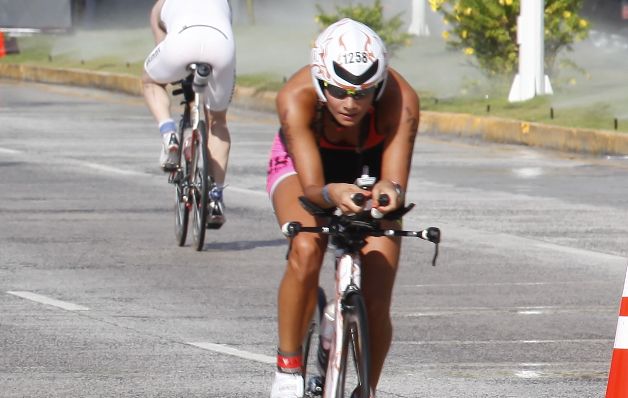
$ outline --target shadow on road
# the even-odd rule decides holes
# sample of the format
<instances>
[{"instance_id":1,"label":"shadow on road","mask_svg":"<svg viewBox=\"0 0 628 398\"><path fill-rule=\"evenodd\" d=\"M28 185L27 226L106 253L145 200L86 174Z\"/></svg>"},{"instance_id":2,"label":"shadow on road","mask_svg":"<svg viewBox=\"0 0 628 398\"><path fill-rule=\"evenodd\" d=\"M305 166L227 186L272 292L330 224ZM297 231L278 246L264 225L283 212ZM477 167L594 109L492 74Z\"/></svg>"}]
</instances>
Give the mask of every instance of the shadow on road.
<instances>
[{"instance_id":1,"label":"shadow on road","mask_svg":"<svg viewBox=\"0 0 628 398\"><path fill-rule=\"evenodd\" d=\"M247 241L225 242L217 242L204 245L204 250L211 250L234 251L248 250L262 247L266 247L287 246L287 241L284 239L275 239L271 240L260 240L256 241L252 240Z\"/></svg>"}]
</instances>

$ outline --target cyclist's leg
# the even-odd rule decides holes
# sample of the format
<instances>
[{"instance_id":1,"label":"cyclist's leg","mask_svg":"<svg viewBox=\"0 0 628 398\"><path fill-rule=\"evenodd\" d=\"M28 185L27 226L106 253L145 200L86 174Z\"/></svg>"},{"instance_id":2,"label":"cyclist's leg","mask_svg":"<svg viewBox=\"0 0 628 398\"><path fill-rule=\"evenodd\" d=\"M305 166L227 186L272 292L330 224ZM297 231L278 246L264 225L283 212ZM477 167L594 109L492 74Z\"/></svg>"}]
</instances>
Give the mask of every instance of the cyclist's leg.
<instances>
[{"instance_id":1,"label":"cyclist's leg","mask_svg":"<svg viewBox=\"0 0 628 398\"><path fill-rule=\"evenodd\" d=\"M170 109L170 97L165 88L166 84L162 84L154 81L145 70L142 77L143 93L145 101L150 111L159 124L162 124L164 121L171 120Z\"/></svg>"},{"instance_id":2,"label":"cyclist's leg","mask_svg":"<svg viewBox=\"0 0 628 398\"><path fill-rule=\"evenodd\" d=\"M209 127L208 144L211 159L210 168L210 173L217 184L222 187L224 185L231 142L229 129L227 123L227 110L221 111L216 111L210 110L206 115Z\"/></svg>"},{"instance_id":3,"label":"cyclist's leg","mask_svg":"<svg viewBox=\"0 0 628 398\"><path fill-rule=\"evenodd\" d=\"M211 65L211 73L205 95L205 100L209 110L206 114L209 130L209 137L208 144L212 162L210 169L212 176L218 185L222 186L225 181L230 145L230 134L227 122L227 111L231 101L235 85L235 45L232 30L227 26L221 26L220 30L212 28L198 28L202 38L202 45L196 62L203 62Z\"/></svg>"},{"instance_id":4,"label":"cyclist's leg","mask_svg":"<svg viewBox=\"0 0 628 398\"><path fill-rule=\"evenodd\" d=\"M366 304L368 321L371 353L371 372L370 376L371 386L375 391L392 338L392 325L390 315L391 297L399 259L400 245L400 238L379 237L377 238L369 238L367 244L363 250L362 289ZM385 227L398 229L399 225L387 220L388 225L384 223Z\"/></svg>"},{"instance_id":5,"label":"cyclist's leg","mask_svg":"<svg viewBox=\"0 0 628 398\"><path fill-rule=\"evenodd\" d=\"M179 143L176 136L177 126L170 114L170 96L165 87L169 83L183 78L186 74L186 67L181 58L181 48L186 38L180 34L169 35L150 53L145 62L142 79L144 99L149 109L158 123L160 132L162 136L162 150L160 156L160 165L166 170L176 166L176 161Z\"/></svg>"},{"instance_id":6,"label":"cyclist's leg","mask_svg":"<svg viewBox=\"0 0 628 398\"><path fill-rule=\"evenodd\" d=\"M287 263L278 293L278 333L279 337L277 361L277 369L271 391L271 398L293 396L302 396L304 385L302 370L303 362L301 345L318 300L318 277L326 245L326 239L313 234L300 234L292 239ZM303 192L296 174L289 174L278 182L271 194L276 217L280 225L290 221L299 221L305 225L314 225L316 220L299 205L298 198Z\"/></svg>"},{"instance_id":7,"label":"cyclist's leg","mask_svg":"<svg viewBox=\"0 0 628 398\"><path fill-rule=\"evenodd\" d=\"M318 299L318 278L326 247L327 241L324 237L313 234L299 234L292 240L286 268L279 288L278 299L278 313L279 349L284 352L298 352ZM305 225L316 225L317 220L303 209L297 198L303 194L297 175L290 175L282 180L275 188L272 196L274 209L279 225L292 221L298 221Z\"/></svg>"}]
</instances>

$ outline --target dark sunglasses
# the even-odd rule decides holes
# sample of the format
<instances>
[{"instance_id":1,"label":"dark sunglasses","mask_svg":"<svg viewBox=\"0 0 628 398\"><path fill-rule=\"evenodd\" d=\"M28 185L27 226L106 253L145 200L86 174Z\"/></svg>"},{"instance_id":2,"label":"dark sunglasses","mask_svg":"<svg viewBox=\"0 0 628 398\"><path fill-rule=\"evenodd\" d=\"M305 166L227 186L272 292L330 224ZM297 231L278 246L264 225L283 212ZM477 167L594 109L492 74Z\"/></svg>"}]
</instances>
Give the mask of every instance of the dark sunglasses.
<instances>
[{"instance_id":1,"label":"dark sunglasses","mask_svg":"<svg viewBox=\"0 0 628 398\"><path fill-rule=\"evenodd\" d=\"M333 97L341 100L346 98L350 96L357 100L363 99L372 93L376 91L376 86L361 90L348 89L344 89L335 85L331 85L324 81L324 86L327 92Z\"/></svg>"}]
</instances>

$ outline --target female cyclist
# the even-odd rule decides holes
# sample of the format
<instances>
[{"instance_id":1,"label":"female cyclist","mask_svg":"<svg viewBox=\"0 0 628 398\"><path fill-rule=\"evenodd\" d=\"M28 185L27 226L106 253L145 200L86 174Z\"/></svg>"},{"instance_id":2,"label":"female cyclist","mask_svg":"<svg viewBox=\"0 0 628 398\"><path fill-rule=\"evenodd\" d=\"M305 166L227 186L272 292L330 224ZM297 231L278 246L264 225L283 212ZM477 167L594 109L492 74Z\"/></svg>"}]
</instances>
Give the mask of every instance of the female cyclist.
<instances>
[{"instance_id":1,"label":"female cyclist","mask_svg":"<svg viewBox=\"0 0 628 398\"><path fill-rule=\"evenodd\" d=\"M350 198L357 192L375 198L387 193L391 202L385 206L373 205L382 213L388 213L403 204L419 120L419 100L416 93L400 74L388 66L387 52L381 38L369 27L350 19L343 19L330 26L319 35L312 50L311 64L297 71L277 95L277 109L281 127L272 147L268 171L267 189L279 224L297 220L304 225L316 225L318 220L301 207L297 197L304 195L320 207L337 207L350 214L361 210ZM301 344L316 304L320 270L327 245L326 237L313 234L299 234L293 240L285 272L278 291L278 336L277 371L272 385L271 398L301 397L303 393L303 378L301 374ZM373 397L392 338L392 328L390 316L391 295L399 258L400 242L399 238L373 237L362 250L363 258L362 287L367 306L372 358L370 379ZM363 166L369 166L370 175L378 177L372 191L364 191L352 183L362 174Z\"/></svg>"}]
</instances>

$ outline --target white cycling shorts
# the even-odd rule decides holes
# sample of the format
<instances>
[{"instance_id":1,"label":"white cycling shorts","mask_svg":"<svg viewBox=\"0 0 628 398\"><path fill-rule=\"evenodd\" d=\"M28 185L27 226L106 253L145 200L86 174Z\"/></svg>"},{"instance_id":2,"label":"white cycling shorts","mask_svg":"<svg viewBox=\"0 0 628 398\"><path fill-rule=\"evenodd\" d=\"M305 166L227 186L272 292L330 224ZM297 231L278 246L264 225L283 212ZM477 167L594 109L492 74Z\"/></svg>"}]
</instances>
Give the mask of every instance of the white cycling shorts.
<instances>
[{"instance_id":1,"label":"white cycling shorts","mask_svg":"<svg viewBox=\"0 0 628 398\"><path fill-rule=\"evenodd\" d=\"M178 31L168 33L163 41L156 46L146 59L144 66L146 73L155 81L162 84L172 83L180 80L189 75L188 65L192 63L207 63L211 65L212 71L206 98L211 110L222 111L227 109L231 101L235 83L235 45L232 31L223 26L221 30L205 25L193 25Z\"/></svg>"}]
</instances>

